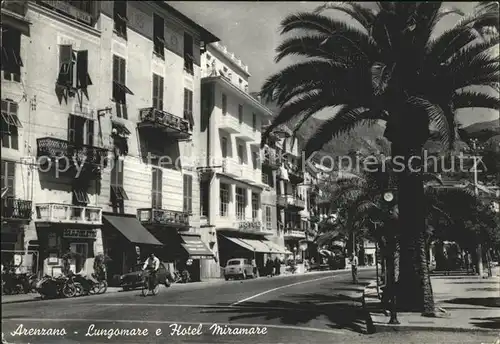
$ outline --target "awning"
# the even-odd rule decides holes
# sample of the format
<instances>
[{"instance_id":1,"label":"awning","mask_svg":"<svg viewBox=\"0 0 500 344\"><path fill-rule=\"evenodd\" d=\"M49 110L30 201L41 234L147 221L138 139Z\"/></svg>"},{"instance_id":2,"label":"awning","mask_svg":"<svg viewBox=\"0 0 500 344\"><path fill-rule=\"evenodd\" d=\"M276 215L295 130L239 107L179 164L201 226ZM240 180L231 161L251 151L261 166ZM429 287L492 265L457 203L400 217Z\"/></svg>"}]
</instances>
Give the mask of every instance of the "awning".
<instances>
[{"instance_id":1,"label":"awning","mask_svg":"<svg viewBox=\"0 0 500 344\"><path fill-rule=\"evenodd\" d=\"M181 235L183 242L181 244L188 253L190 257L197 258L204 258L209 259L214 258L214 255L201 239L200 235Z\"/></svg>"},{"instance_id":2,"label":"awning","mask_svg":"<svg viewBox=\"0 0 500 344\"><path fill-rule=\"evenodd\" d=\"M132 216L123 216L107 215L103 215L103 218L116 229L124 235L131 243L152 245L163 246L163 244L156 239L147 229L142 226L136 217Z\"/></svg>"},{"instance_id":3,"label":"awning","mask_svg":"<svg viewBox=\"0 0 500 344\"><path fill-rule=\"evenodd\" d=\"M272 253L283 254L291 254L290 250L289 252L285 247L282 247L272 241L266 240L261 241L271 248L272 252Z\"/></svg>"},{"instance_id":4,"label":"awning","mask_svg":"<svg viewBox=\"0 0 500 344\"><path fill-rule=\"evenodd\" d=\"M248 250L253 252L266 253L271 253L271 248L262 242L258 240L252 239L248 239L236 238L224 236L224 237L238 245Z\"/></svg>"}]
</instances>

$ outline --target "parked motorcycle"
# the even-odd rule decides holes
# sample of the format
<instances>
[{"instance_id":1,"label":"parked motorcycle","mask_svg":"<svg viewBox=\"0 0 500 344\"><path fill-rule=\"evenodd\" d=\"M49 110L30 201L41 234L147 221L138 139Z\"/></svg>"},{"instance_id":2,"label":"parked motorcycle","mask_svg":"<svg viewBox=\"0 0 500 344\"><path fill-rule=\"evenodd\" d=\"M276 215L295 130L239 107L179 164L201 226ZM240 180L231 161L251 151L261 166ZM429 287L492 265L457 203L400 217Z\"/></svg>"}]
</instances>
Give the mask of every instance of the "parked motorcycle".
<instances>
[{"instance_id":1,"label":"parked motorcycle","mask_svg":"<svg viewBox=\"0 0 500 344\"><path fill-rule=\"evenodd\" d=\"M2 293L8 295L24 293L27 288L28 283L28 279L26 274L16 274L13 269L6 272L2 273Z\"/></svg>"},{"instance_id":2,"label":"parked motorcycle","mask_svg":"<svg viewBox=\"0 0 500 344\"><path fill-rule=\"evenodd\" d=\"M73 279L66 276L53 277L46 275L37 283L37 292L44 298L50 298L65 297L67 298L76 296L77 291L77 286L73 280Z\"/></svg>"},{"instance_id":3,"label":"parked motorcycle","mask_svg":"<svg viewBox=\"0 0 500 344\"><path fill-rule=\"evenodd\" d=\"M93 273L92 277L84 276L79 274L71 276L77 289L77 296L81 295L98 294L102 294L106 292L108 286L107 281L98 281Z\"/></svg>"}]
</instances>

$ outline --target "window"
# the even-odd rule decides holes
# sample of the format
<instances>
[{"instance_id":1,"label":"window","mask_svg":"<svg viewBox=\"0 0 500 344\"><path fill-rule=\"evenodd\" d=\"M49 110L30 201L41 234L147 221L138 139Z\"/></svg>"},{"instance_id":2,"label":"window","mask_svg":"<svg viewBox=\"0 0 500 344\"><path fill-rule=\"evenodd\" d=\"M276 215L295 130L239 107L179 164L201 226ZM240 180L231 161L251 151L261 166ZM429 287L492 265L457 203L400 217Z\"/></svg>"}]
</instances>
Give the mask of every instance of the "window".
<instances>
[{"instance_id":1,"label":"window","mask_svg":"<svg viewBox=\"0 0 500 344\"><path fill-rule=\"evenodd\" d=\"M266 228L269 230L273 229L272 228L272 210L271 206L266 206L265 216Z\"/></svg>"},{"instance_id":2,"label":"window","mask_svg":"<svg viewBox=\"0 0 500 344\"><path fill-rule=\"evenodd\" d=\"M193 110L193 91L190 90L186 88L184 88L184 119L185 119L189 121L191 130L192 130L194 125Z\"/></svg>"},{"instance_id":3,"label":"window","mask_svg":"<svg viewBox=\"0 0 500 344\"><path fill-rule=\"evenodd\" d=\"M227 139L226 137L222 137L221 148L222 153L222 157L225 158L227 157Z\"/></svg>"},{"instance_id":4,"label":"window","mask_svg":"<svg viewBox=\"0 0 500 344\"><path fill-rule=\"evenodd\" d=\"M258 152L252 152L252 160L253 168L256 169L258 168Z\"/></svg>"},{"instance_id":5,"label":"window","mask_svg":"<svg viewBox=\"0 0 500 344\"><path fill-rule=\"evenodd\" d=\"M270 185L269 182L269 175L266 173L262 173L262 182L266 185Z\"/></svg>"},{"instance_id":6,"label":"window","mask_svg":"<svg viewBox=\"0 0 500 344\"><path fill-rule=\"evenodd\" d=\"M3 76L5 80L9 80L13 81L20 82L21 77L21 67L23 67L23 63L20 55L21 37L21 32L18 31L10 27L5 27L5 25L2 29L2 59L1 68L4 73Z\"/></svg>"},{"instance_id":7,"label":"window","mask_svg":"<svg viewBox=\"0 0 500 344\"><path fill-rule=\"evenodd\" d=\"M236 216L238 220L244 220L245 218L245 212L246 200L245 189L237 187L236 190Z\"/></svg>"},{"instance_id":8,"label":"window","mask_svg":"<svg viewBox=\"0 0 500 344\"><path fill-rule=\"evenodd\" d=\"M184 33L184 68L188 73L192 74L194 73L193 66L194 62L193 45L193 40L192 36L187 33Z\"/></svg>"},{"instance_id":9,"label":"window","mask_svg":"<svg viewBox=\"0 0 500 344\"><path fill-rule=\"evenodd\" d=\"M220 216L225 217L229 216L228 215L228 208L230 199L229 194L230 196L230 186L227 184L220 183Z\"/></svg>"},{"instance_id":10,"label":"window","mask_svg":"<svg viewBox=\"0 0 500 344\"><path fill-rule=\"evenodd\" d=\"M208 216L209 208L209 188L210 186L209 181L203 181L201 182L200 183L200 206L201 216Z\"/></svg>"},{"instance_id":11,"label":"window","mask_svg":"<svg viewBox=\"0 0 500 344\"><path fill-rule=\"evenodd\" d=\"M127 14L127 1L114 1L113 15L114 21L114 29L116 34L122 38L127 39L127 21L128 23Z\"/></svg>"},{"instance_id":12,"label":"window","mask_svg":"<svg viewBox=\"0 0 500 344\"><path fill-rule=\"evenodd\" d=\"M245 163L244 154L244 146L241 144L239 144L238 147L238 156L239 162L240 164L244 164Z\"/></svg>"},{"instance_id":13,"label":"window","mask_svg":"<svg viewBox=\"0 0 500 344\"><path fill-rule=\"evenodd\" d=\"M115 159L113 166L111 170L110 180L111 194L111 203L120 203L124 201L129 199L128 196L123 187L124 173L124 164L123 160Z\"/></svg>"},{"instance_id":14,"label":"window","mask_svg":"<svg viewBox=\"0 0 500 344\"><path fill-rule=\"evenodd\" d=\"M8 197L15 197L15 173L16 167L15 162L3 160L1 160L1 183L2 193L6 187L7 188L6 195Z\"/></svg>"},{"instance_id":15,"label":"window","mask_svg":"<svg viewBox=\"0 0 500 344\"><path fill-rule=\"evenodd\" d=\"M164 24L164 19L161 17L155 14L153 14L153 32L154 50L155 54L156 54L162 58L164 58L164 51L165 47L164 32L165 29Z\"/></svg>"},{"instance_id":16,"label":"window","mask_svg":"<svg viewBox=\"0 0 500 344\"><path fill-rule=\"evenodd\" d=\"M238 105L238 119L240 124L244 123L243 122L243 107L240 103L240 105Z\"/></svg>"},{"instance_id":17,"label":"window","mask_svg":"<svg viewBox=\"0 0 500 344\"><path fill-rule=\"evenodd\" d=\"M227 96L224 94L222 94L222 114L225 115L227 114Z\"/></svg>"},{"instance_id":18,"label":"window","mask_svg":"<svg viewBox=\"0 0 500 344\"><path fill-rule=\"evenodd\" d=\"M113 57L113 84L112 97L114 101L120 104L126 104L126 93L133 95L132 91L126 87L126 60L115 55Z\"/></svg>"},{"instance_id":19,"label":"window","mask_svg":"<svg viewBox=\"0 0 500 344\"><path fill-rule=\"evenodd\" d=\"M19 149L18 139L18 129L23 127L18 118L18 104L9 99L1 100L1 133L2 147L5 148L15 149Z\"/></svg>"},{"instance_id":20,"label":"window","mask_svg":"<svg viewBox=\"0 0 500 344\"><path fill-rule=\"evenodd\" d=\"M253 221L258 220L258 213L260 206L259 194L255 193L252 193L252 219L255 220Z\"/></svg>"},{"instance_id":21,"label":"window","mask_svg":"<svg viewBox=\"0 0 500 344\"><path fill-rule=\"evenodd\" d=\"M155 209L161 209L162 207L162 182L163 174L161 169L157 167L153 167L152 170L152 208Z\"/></svg>"},{"instance_id":22,"label":"window","mask_svg":"<svg viewBox=\"0 0 500 344\"><path fill-rule=\"evenodd\" d=\"M92 146L94 142L93 140L94 136L94 121L80 116L70 115L68 119L68 141L73 144L77 146L87 145Z\"/></svg>"},{"instance_id":23,"label":"window","mask_svg":"<svg viewBox=\"0 0 500 344\"><path fill-rule=\"evenodd\" d=\"M153 88L152 93L153 91L152 103L154 108L158 110L163 110L163 106L164 86L164 78L156 74L153 74Z\"/></svg>"},{"instance_id":24,"label":"window","mask_svg":"<svg viewBox=\"0 0 500 344\"><path fill-rule=\"evenodd\" d=\"M184 212L186 212L190 214L192 213L192 176L190 175L184 174L183 177L183 190L184 194L183 205Z\"/></svg>"},{"instance_id":25,"label":"window","mask_svg":"<svg viewBox=\"0 0 500 344\"><path fill-rule=\"evenodd\" d=\"M59 45L59 71L57 79L57 86L72 89L81 89L86 90L88 86L92 85L92 81L89 74L88 67L88 50L75 51L71 45Z\"/></svg>"}]
</instances>

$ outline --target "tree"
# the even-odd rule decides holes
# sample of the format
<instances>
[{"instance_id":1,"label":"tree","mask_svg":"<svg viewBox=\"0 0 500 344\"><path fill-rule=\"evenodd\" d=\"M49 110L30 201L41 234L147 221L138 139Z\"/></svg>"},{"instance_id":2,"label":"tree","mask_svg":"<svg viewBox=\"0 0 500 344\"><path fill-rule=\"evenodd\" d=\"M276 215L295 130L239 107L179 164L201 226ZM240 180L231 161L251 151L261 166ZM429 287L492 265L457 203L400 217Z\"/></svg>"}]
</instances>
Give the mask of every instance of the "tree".
<instances>
[{"instance_id":1,"label":"tree","mask_svg":"<svg viewBox=\"0 0 500 344\"><path fill-rule=\"evenodd\" d=\"M484 2L477 6L472 14L466 15L455 9L444 9L441 2L378 2L376 11L353 2L325 4L314 13L300 13L288 16L281 23L282 33L300 32L299 36L286 38L277 48L276 62L288 56L298 55L308 60L289 66L268 78L262 87L261 94L266 101L275 101L281 109L263 135L263 145L274 127L293 120L297 122L295 132L308 119L320 110L335 109L331 118L322 125L305 146L307 157L331 139L364 123L386 122L385 136L391 143L392 157L400 157L406 167L414 156L421 156L423 146L429 137L430 125L439 131L443 144L452 147L456 135L455 114L458 109L477 107L498 109L498 79L500 75L498 56L492 56L490 50L498 45L498 4L493 2ZM399 299L406 310L433 312L434 306L429 280L425 248L426 228L424 206L424 191L422 175L405 169L398 174L399 205L401 233L400 244L402 249L400 282L406 293ZM442 18L454 14L462 16L457 24L440 35L435 35L435 28ZM329 9L342 12L352 18L349 22L322 14ZM419 164L413 163L414 170L418 170Z\"/></svg>"}]
</instances>

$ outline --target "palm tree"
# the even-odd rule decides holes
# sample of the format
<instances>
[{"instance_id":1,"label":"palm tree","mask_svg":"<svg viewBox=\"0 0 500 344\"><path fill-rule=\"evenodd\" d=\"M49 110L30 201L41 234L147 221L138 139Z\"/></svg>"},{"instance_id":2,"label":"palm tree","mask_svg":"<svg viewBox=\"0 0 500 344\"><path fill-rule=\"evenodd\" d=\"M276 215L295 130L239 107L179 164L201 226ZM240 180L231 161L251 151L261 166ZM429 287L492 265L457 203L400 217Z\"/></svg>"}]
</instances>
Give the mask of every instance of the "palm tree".
<instances>
[{"instance_id":1,"label":"palm tree","mask_svg":"<svg viewBox=\"0 0 500 344\"><path fill-rule=\"evenodd\" d=\"M300 13L287 16L281 23L282 33L301 32L298 36L287 38L277 49L276 62L295 54L304 57L306 61L290 65L267 79L261 90L262 99L277 103L281 110L263 136L263 143L276 126L294 120L296 124L295 131L309 118L320 110L335 109L334 115L323 124L305 146L307 157L335 136L351 131L356 125L381 121L386 123L385 137L391 142L391 152L394 157L400 157L406 167L412 157L421 155L423 146L429 137L430 126L439 131L442 143L451 147L456 136L455 114L458 109L477 107L498 109L499 53L492 57L491 48L498 47L498 5L493 2L484 2L477 6L472 14L466 15L455 9L445 9L440 2L377 2L375 10L353 2L325 4L314 13ZM429 287L425 247L424 182L420 173L408 173L406 168L398 177L402 264L400 283L406 292L398 298L406 310L433 312L434 306ZM452 14L461 15L459 23L437 36L435 27L443 18ZM349 22L322 13L330 9L350 16Z\"/></svg>"}]
</instances>

